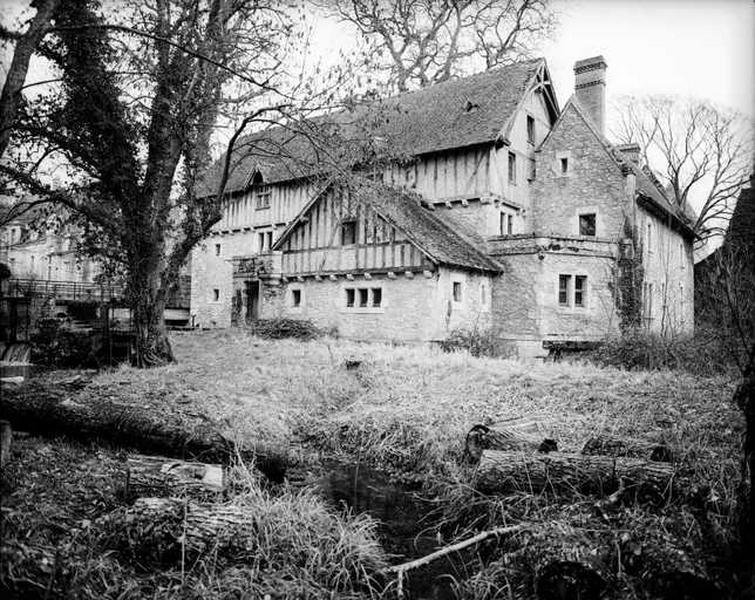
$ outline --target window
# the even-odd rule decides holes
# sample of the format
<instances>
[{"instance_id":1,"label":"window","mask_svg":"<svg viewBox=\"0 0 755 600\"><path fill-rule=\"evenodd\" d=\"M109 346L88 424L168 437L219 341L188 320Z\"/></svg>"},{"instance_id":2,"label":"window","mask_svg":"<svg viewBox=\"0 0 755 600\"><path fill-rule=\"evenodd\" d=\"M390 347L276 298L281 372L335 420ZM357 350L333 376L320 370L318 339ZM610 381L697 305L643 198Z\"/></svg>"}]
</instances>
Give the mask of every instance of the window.
<instances>
[{"instance_id":1,"label":"window","mask_svg":"<svg viewBox=\"0 0 755 600\"><path fill-rule=\"evenodd\" d=\"M214 289L213 290L213 301L217 302L218 301L220 300L220 290L216 288Z\"/></svg>"},{"instance_id":2,"label":"window","mask_svg":"<svg viewBox=\"0 0 755 600\"><path fill-rule=\"evenodd\" d=\"M255 209L266 209L270 207L270 202L271 194L269 186L260 186L255 193Z\"/></svg>"},{"instance_id":3,"label":"window","mask_svg":"<svg viewBox=\"0 0 755 600\"><path fill-rule=\"evenodd\" d=\"M680 269L684 270L686 265L686 255L683 242L679 242L679 253Z\"/></svg>"},{"instance_id":4,"label":"window","mask_svg":"<svg viewBox=\"0 0 755 600\"><path fill-rule=\"evenodd\" d=\"M452 291L453 301L459 303L457 302L462 302L462 282L455 281L452 285Z\"/></svg>"},{"instance_id":5,"label":"window","mask_svg":"<svg viewBox=\"0 0 755 600\"><path fill-rule=\"evenodd\" d=\"M216 256L220 256L221 254L221 244L215 244L215 254Z\"/></svg>"},{"instance_id":6,"label":"window","mask_svg":"<svg viewBox=\"0 0 755 600\"><path fill-rule=\"evenodd\" d=\"M529 161L529 173L528 180L533 182L536 178L536 162L534 158L530 158Z\"/></svg>"},{"instance_id":7,"label":"window","mask_svg":"<svg viewBox=\"0 0 755 600\"><path fill-rule=\"evenodd\" d=\"M341 241L342 245L352 245L356 243L356 221L351 220L342 222L341 227Z\"/></svg>"},{"instance_id":8,"label":"window","mask_svg":"<svg viewBox=\"0 0 755 600\"><path fill-rule=\"evenodd\" d=\"M533 117L527 114L527 139L530 144L535 144L535 121Z\"/></svg>"},{"instance_id":9,"label":"window","mask_svg":"<svg viewBox=\"0 0 755 600\"><path fill-rule=\"evenodd\" d=\"M596 213L590 213L588 214L579 214L579 235L584 236L596 236Z\"/></svg>"},{"instance_id":10,"label":"window","mask_svg":"<svg viewBox=\"0 0 755 600\"><path fill-rule=\"evenodd\" d=\"M486 305L487 303L487 290L486 286L483 282L480 287L480 301L482 305Z\"/></svg>"},{"instance_id":11,"label":"window","mask_svg":"<svg viewBox=\"0 0 755 600\"><path fill-rule=\"evenodd\" d=\"M587 276L575 276L574 297L574 307L584 307L586 303Z\"/></svg>"},{"instance_id":12,"label":"window","mask_svg":"<svg viewBox=\"0 0 755 600\"><path fill-rule=\"evenodd\" d=\"M265 248L265 234L263 233L258 233L258 252L260 253L264 252Z\"/></svg>"},{"instance_id":13,"label":"window","mask_svg":"<svg viewBox=\"0 0 755 600\"><path fill-rule=\"evenodd\" d=\"M292 291L292 306L295 307L301 307L302 291L299 289L295 289L293 290Z\"/></svg>"},{"instance_id":14,"label":"window","mask_svg":"<svg viewBox=\"0 0 755 600\"><path fill-rule=\"evenodd\" d=\"M345 288L346 304L346 308L355 308L364 309L367 313L373 308L382 308L382 288Z\"/></svg>"},{"instance_id":15,"label":"window","mask_svg":"<svg viewBox=\"0 0 755 600\"><path fill-rule=\"evenodd\" d=\"M558 301L560 306L569 306L569 291L571 280L571 275L567 275L561 274L559 277L559 284Z\"/></svg>"},{"instance_id":16,"label":"window","mask_svg":"<svg viewBox=\"0 0 755 600\"><path fill-rule=\"evenodd\" d=\"M647 250L648 254L652 254L652 223L648 221L647 226L647 231L646 238Z\"/></svg>"},{"instance_id":17,"label":"window","mask_svg":"<svg viewBox=\"0 0 755 600\"><path fill-rule=\"evenodd\" d=\"M561 158L560 161L560 172L562 176L564 176L568 175L569 168L568 159L569 158Z\"/></svg>"},{"instance_id":18,"label":"window","mask_svg":"<svg viewBox=\"0 0 755 600\"><path fill-rule=\"evenodd\" d=\"M273 241L273 235L274 235L272 231L270 231L266 233L267 239L267 249L270 250L272 249Z\"/></svg>"},{"instance_id":19,"label":"window","mask_svg":"<svg viewBox=\"0 0 755 600\"><path fill-rule=\"evenodd\" d=\"M512 152L508 152L508 181L512 184L516 184L516 155Z\"/></svg>"},{"instance_id":20,"label":"window","mask_svg":"<svg viewBox=\"0 0 755 600\"><path fill-rule=\"evenodd\" d=\"M359 307L368 307L369 290L364 288L358 289L359 299Z\"/></svg>"},{"instance_id":21,"label":"window","mask_svg":"<svg viewBox=\"0 0 755 600\"><path fill-rule=\"evenodd\" d=\"M513 235L513 216L505 212L500 212L499 235Z\"/></svg>"}]
</instances>

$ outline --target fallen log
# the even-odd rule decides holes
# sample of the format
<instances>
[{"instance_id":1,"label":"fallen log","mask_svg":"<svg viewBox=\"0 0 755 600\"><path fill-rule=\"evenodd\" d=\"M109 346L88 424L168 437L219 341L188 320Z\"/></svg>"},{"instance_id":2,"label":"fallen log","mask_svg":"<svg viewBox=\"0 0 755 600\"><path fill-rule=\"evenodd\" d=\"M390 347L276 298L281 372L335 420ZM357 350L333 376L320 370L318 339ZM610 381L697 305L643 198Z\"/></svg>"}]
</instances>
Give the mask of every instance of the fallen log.
<instances>
[{"instance_id":1,"label":"fallen log","mask_svg":"<svg viewBox=\"0 0 755 600\"><path fill-rule=\"evenodd\" d=\"M10 458L12 439L12 428L10 423L5 420L0 420L0 468L4 467Z\"/></svg>"},{"instance_id":2,"label":"fallen log","mask_svg":"<svg viewBox=\"0 0 755 600\"><path fill-rule=\"evenodd\" d=\"M516 450L530 452L549 452L557 450L557 443L550 438L541 439L517 432L512 429L492 429L486 425L475 424L466 435L464 457L471 463L478 463L484 450L494 450L509 451Z\"/></svg>"},{"instance_id":3,"label":"fallen log","mask_svg":"<svg viewBox=\"0 0 755 600\"><path fill-rule=\"evenodd\" d=\"M189 496L193 498L213 498L224 493L227 486L225 473L222 465L182 461L164 457L134 455L127 458L125 490L126 497L134 499L142 496L163 497L172 497Z\"/></svg>"},{"instance_id":4,"label":"fallen log","mask_svg":"<svg viewBox=\"0 0 755 600\"><path fill-rule=\"evenodd\" d=\"M657 522L640 520L633 522L634 529L620 537L618 545L620 552L621 566L626 573L642 580L653 597L670 600L676 598L683 598L691 600L704 600L721 596L719 591L713 582L702 558L696 555L693 549L685 549L679 539L670 533L659 528Z\"/></svg>"},{"instance_id":5,"label":"fallen log","mask_svg":"<svg viewBox=\"0 0 755 600\"><path fill-rule=\"evenodd\" d=\"M689 491L671 465L634 458L619 458L554 452L547 454L527 454L520 452L485 450L475 473L475 489L486 494L502 494L518 492L537 493L545 492L564 497L571 497L575 495L610 495L620 487L622 479L625 489L623 498L639 501L664 502L678 495L687 495Z\"/></svg>"},{"instance_id":6,"label":"fallen log","mask_svg":"<svg viewBox=\"0 0 755 600\"><path fill-rule=\"evenodd\" d=\"M188 427L132 406L99 399L95 402L77 398L64 391L33 381L16 389L4 389L0 399L0 418L7 420L17 429L38 435L55 437L63 435L85 441L101 441L147 453L194 460L227 464L237 458L254 465L272 481L282 482L287 464L286 457L267 448L251 447L240 447L205 422Z\"/></svg>"},{"instance_id":7,"label":"fallen log","mask_svg":"<svg viewBox=\"0 0 755 600\"><path fill-rule=\"evenodd\" d=\"M616 457L626 457L641 458L657 462L673 462L674 456L670 447L663 443L633 438L624 438L602 434L590 438L585 444L582 450L583 455L604 455Z\"/></svg>"}]
</instances>

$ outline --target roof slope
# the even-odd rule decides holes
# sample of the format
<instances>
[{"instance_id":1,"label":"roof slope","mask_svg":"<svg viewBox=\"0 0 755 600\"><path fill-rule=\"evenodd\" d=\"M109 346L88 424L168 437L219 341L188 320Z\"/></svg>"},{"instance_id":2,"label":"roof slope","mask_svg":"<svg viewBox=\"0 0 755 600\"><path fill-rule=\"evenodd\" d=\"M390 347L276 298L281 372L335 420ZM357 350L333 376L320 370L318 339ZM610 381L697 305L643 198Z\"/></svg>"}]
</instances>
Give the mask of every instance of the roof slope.
<instances>
[{"instance_id":1,"label":"roof slope","mask_svg":"<svg viewBox=\"0 0 755 600\"><path fill-rule=\"evenodd\" d=\"M231 193L247 188L251 174L258 170L266 183L276 183L310 175L321 170L325 157L317 154L328 154L327 160L360 162L353 154L362 152L365 142L373 142L380 148L368 148L367 152L386 149L394 156L410 156L497 141L545 62L541 58L516 63L463 78L450 80L424 89L373 102L288 125L274 127L243 137L234 151L235 156L226 190ZM217 171L209 179L216 182L219 169L216 164ZM211 181L205 190L213 191Z\"/></svg>"},{"instance_id":2,"label":"roof slope","mask_svg":"<svg viewBox=\"0 0 755 600\"><path fill-rule=\"evenodd\" d=\"M389 223L403 232L409 240L435 263L477 271L500 272L502 267L423 205L421 195L364 179L351 188L352 193L362 202L370 206ZM274 249L279 249L316 202L322 197L322 194L307 206L287 228L274 245Z\"/></svg>"}]
</instances>

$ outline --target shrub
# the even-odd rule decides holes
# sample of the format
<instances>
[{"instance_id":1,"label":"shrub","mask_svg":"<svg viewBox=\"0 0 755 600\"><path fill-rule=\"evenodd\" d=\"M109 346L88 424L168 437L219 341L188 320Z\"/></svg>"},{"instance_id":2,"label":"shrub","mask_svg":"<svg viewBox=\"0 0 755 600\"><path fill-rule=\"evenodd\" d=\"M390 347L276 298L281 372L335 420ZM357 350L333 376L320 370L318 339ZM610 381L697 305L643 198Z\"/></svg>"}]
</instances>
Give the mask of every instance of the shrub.
<instances>
[{"instance_id":1,"label":"shrub","mask_svg":"<svg viewBox=\"0 0 755 600\"><path fill-rule=\"evenodd\" d=\"M253 322L250 326L250 330L253 334L263 338L272 339L293 338L307 340L314 339L323 335L323 332L318 328L309 320L303 320L283 318L277 318L275 319L263 319Z\"/></svg>"},{"instance_id":2,"label":"shrub","mask_svg":"<svg viewBox=\"0 0 755 600\"><path fill-rule=\"evenodd\" d=\"M460 328L452 331L446 339L440 342L440 348L445 352L452 352L460 350L467 350L472 356L481 357L507 358L513 356L514 351L510 343L500 338L492 330L468 329Z\"/></svg>"},{"instance_id":3,"label":"shrub","mask_svg":"<svg viewBox=\"0 0 755 600\"><path fill-rule=\"evenodd\" d=\"M708 376L731 373L736 369L735 355L736 349L728 339L723 339L714 331L705 329L697 331L694 336L666 336L637 329L632 329L621 335L606 337L597 349L589 354L589 359L602 366L611 366L631 370L682 370L704 376Z\"/></svg>"}]
</instances>

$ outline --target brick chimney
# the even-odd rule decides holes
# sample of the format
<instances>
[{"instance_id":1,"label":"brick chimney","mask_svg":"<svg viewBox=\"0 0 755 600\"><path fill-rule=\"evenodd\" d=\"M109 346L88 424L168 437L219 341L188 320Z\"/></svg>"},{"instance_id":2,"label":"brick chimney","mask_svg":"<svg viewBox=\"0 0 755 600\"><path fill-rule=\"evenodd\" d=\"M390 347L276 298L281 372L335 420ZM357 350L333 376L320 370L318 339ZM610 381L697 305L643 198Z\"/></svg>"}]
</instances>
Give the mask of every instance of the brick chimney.
<instances>
[{"instance_id":1,"label":"brick chimney","mask_svg":"<svg viewBox=\"0 0 755 600\"><path fill-rule=\"evenodd\" d=\"M605 120L605 89L606 71L607 65L602 55L577 61L574 66L575 78L575 94L580 105L592 118L600 133L604 134Z\"/></svg>"},{"instance_id":2,"label":"brick chimney","mask_svg":"<svg viewBox=\"0 0 755 600\"><path fill-rule=\"evenodd\" d=\"M638 143L629 143L627 144L616 145L616 149L620 151L625 158L636 165L641 166L640 163L641 149Z\"/></svg>"}]
</instances>

